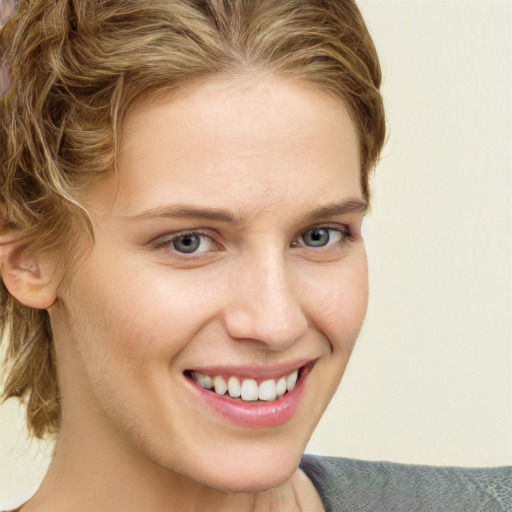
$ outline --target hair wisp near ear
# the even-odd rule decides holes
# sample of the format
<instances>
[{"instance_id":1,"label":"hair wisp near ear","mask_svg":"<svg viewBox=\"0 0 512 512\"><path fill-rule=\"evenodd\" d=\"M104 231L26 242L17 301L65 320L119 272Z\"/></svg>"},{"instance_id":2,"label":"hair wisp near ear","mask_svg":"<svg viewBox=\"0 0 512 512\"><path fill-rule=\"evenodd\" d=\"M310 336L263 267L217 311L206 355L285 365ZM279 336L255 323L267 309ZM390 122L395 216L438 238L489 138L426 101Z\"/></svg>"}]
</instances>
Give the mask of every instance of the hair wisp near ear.
<instances>
[{"instance_id":1,"label":"hair wisp near ear","mask_svg":"<svg viewBox=\"0 0 512 512\"><path fill-rule=\"evenodd\" d=\"M51 329L47 310L52 306L56 299L56 287L50 260L43 256L31 255L16 229L12 228L5 221L5 212L0 202L0 344L5 344L2 349L6 355L6 362L3 387L0 391L0 403L10 398L19 398L26 403L29 432L36 437L54 436L58 430L60 420L58 391L54 350L50 337ZM13 331L17 336L12 336Z\"/></svg>"}]
</instances>

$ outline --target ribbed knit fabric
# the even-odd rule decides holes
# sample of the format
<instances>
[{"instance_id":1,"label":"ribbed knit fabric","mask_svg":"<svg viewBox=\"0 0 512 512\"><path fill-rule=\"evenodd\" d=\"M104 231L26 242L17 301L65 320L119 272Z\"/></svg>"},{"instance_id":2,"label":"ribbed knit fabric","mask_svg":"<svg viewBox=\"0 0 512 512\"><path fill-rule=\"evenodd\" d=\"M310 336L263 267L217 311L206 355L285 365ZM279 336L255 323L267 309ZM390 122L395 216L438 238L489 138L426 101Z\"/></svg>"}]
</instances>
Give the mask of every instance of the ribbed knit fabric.
<instances>
[{"instance_id":1,"label":"ribbed knit fabric","mask_svg":"<svg viewBox=\"0 0 512 512\"><path fill-rule=\"evenodd\" d=\"M477 512L512 511L512 467L480 468L440 467L382 462L373 462L331 457L321 457L306 455L302 458L301 467L314 484L322 499L327 512L399 511L406 512L420 511L425 512Z\"/></svg>"}]
</instances>

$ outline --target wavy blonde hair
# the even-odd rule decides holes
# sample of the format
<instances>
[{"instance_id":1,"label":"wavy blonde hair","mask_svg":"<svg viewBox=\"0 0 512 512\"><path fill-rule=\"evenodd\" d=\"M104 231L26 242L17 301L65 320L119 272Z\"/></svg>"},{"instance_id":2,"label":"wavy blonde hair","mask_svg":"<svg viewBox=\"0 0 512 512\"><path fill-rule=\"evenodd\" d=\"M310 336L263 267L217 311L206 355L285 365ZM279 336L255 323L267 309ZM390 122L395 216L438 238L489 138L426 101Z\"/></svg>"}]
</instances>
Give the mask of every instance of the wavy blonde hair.
<instances>
[{"instance_id":1,"label":"wavy blonde hair","mask_svg":"<svg viewBox=\"0 0 512 512\"><path fill-rule=\"evenodd\" d=\"M385 138L384 112L380 92L381 73L375 48L354 0L21 0L17 15L0 33L0 59L12 70L13 90L0 101L0 227L14 229L32 250L48 251L64 261L63 255L70 255L84 231L93 242L87 214L77 199L78 193L91 182L115 170L119 130L125 113L137 99L175 92L192 83L214 76L263 71L297 79L343 100L360 134L361 182L364 195L369 197L369 175L377 160ZM26 401L29 430L37 437L58 433L60 420L59 394L51 327L47 311L31 309L18 302L0 281L0 331L6 351L4 398L18 397Z\"/></svg>"}]
</instances>

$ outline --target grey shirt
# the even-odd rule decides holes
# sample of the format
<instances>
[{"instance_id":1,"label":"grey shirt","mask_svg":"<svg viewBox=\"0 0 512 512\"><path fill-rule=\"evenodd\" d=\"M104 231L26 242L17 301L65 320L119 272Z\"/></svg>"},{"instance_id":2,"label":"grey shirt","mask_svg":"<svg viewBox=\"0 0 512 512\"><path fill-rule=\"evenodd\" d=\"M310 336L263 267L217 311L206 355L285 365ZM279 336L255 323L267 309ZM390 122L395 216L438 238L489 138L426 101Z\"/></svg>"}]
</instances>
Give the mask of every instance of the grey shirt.
<instances>
[{"instance_id":1,"label":"grey shirt","mask_svg":"<svg viewBox=\"0 0 512 512\"><path fill-rule=\"evenodd\" d=\"M312 481L321 497L327 512L398 511L408 512L417 511L427 512L476 511L512 511L512 467L479 468L439 467L381 462L372 462L341 458L304 455L300 467Z\"/></svg>"},{"instance_id":2,"label":"grey shirt","mask_svg":"<svg viewBox=\"0 0 512 512\"><path fill-rule=\"evenodd\" d=\"M320 457L304 454L300 466L314 484L323 502L326 512L366 512L370 511L435 512L477 512L512 511L512 467L481 468L438 467L381 462L373 462L331 457Z\"/></svg>"}]
</instances>

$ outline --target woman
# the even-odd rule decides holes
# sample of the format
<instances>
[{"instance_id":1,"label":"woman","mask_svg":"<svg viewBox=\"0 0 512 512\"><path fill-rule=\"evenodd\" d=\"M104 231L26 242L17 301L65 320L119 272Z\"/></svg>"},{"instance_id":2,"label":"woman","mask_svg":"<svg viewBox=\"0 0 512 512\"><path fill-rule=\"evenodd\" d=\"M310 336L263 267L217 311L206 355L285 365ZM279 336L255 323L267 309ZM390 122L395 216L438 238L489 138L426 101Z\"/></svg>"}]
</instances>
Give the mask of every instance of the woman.
<instances>
[{"instance_id":1,"label":"woman","mask_svg":"<svg viewBox=\"0 0 512 512\"><path fill-rule=\"evenodd\" d=\"M10 366L4 395L24 397L28 405L28 424L35 436L57 435L55 455L40 490L20 510L315 510L370 509L390 508L423 510L434 503L431 485L440 474L398 470L394 466L362 465L363 473L396 474L395 487L363 488L376 478L350 480L362 467L303 457L304 447L339 383L364 318L367 301L367 266L360 226L369 201L368 178L382 147L385 132L378 59L357 7L350 1L92 1L84 2L28 0L1 34L2 57L14 76L13 90L2 102L1 206L2 331L6 338ZM488 502L490 493L479 491L469 495L472 504ZM418 482L423 486L415 506L405 499ZM453 494L435 503L441 509L463 499ZM355 500L351 488L361 489Z\"/></svg>"}]
</instances>

